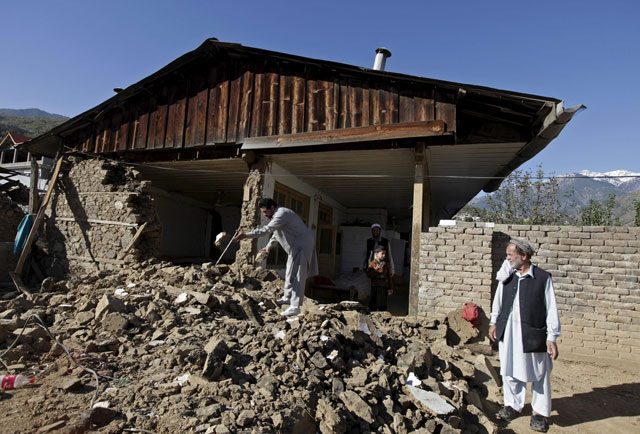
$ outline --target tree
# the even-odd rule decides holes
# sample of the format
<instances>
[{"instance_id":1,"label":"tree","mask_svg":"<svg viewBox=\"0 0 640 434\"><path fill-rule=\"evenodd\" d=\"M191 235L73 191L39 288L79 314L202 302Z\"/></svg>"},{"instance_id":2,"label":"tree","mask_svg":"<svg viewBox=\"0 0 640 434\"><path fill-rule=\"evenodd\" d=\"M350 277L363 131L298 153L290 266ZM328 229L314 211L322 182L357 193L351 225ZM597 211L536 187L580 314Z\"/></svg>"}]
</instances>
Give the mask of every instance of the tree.
<instances>
[{"instance_id":1,"label":"tree","mask_svg":"<svg viewBox=\"0 0 640 434\"><path fill-rule=\"evenodd\" d=\"M568 212L574 204L572 192L561 195L558 179L554 177L547 179L540 165L534 175L531 169L526 171L514 170L503 182L497 191L488 196L487 201L486 219L495 223L518 224L572 224L573 219Z\"/></svg>"},{"instance_id":2,"label":"tree","mask_svg":"<svg viewBox=\"0 0 640 434\"><path fill-rule=\"evenodd\" d=\"M636 200L634 203L635 210L635 214L634 221L635 226L640 227L640 200Z\"/></svg>"},{"instance_id":3,"label":"tree","mask_svg":"<svg viewBox=\"0 0 640 434\"><path fill-rule=\"evenodd\" d=\"M614 225L619 226L620 222L619 218L615 216L615 222L612 222L612 216L615 205L615 194L610 194L608 200L604 205L595 200L591 199L588 204L582 209L581 214L582 225L587 226L609 226Z\"/></svg>"}]
</instances>

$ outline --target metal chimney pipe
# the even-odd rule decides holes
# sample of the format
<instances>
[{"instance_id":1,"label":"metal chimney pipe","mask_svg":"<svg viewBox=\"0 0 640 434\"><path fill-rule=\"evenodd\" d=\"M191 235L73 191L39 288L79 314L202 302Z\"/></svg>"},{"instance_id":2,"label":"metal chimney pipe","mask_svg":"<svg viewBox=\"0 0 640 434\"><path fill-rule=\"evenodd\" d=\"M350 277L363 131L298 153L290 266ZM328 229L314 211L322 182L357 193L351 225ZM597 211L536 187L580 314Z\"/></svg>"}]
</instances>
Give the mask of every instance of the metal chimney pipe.
<instances>
[{"instance_id":1,"label":"metal chimney pipe","mask_svg":"<svg viewBox=\"0 0 640 434\"><path fill-rule=\"evenodd\" d=\"M388 49L384 47L381 47L376 49L376 54L377 52L374 62L373 69L375 70L379 70L383 71L385 70L386 58L391 57L391 53Z\"/></svg>"}]
</instances>

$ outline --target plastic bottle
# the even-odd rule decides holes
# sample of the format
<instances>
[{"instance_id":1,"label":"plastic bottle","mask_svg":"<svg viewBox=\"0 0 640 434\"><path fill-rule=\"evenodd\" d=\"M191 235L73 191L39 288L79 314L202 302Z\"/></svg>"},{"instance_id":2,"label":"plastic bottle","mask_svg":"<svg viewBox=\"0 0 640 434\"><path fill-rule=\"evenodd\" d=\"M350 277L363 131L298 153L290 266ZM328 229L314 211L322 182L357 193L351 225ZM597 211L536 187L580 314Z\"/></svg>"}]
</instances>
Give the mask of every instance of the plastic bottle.
<instances>
[{"instance_id":1,"label":"plastic bottle","mask_svg":"<svg viewBox=\"0 0 640 434\"><path fill-rule=\"evenodd\" d=\"M29 378L20 374L15 375L5 375L1 377L1 389L10 389L19 388L34 382L34 378Z\"/></svg>"}]
</instances>

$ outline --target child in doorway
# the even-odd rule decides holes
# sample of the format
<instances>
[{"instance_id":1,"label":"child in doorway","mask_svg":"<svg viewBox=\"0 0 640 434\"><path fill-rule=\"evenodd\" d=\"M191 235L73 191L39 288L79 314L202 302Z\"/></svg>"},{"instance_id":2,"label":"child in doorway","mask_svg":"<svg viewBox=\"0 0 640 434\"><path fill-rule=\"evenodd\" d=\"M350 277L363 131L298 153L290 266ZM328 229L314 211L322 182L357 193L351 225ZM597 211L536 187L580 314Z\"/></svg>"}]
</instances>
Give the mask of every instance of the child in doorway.
<instances>
[{"instance_id":1,"label":"child in doorway","mask_svg":"<svg viewBox=\"0 0 640 434\"><path fill-rule=\"evenodd\" d=\"M392 283L390 269L387 260L387 252L384 246L378 245L374 250L374 258L369 264L367 268L367 275L371 280L371 292L369 300L369 307L371 311L378 310L387 310L387 296L392 294Z\"/></svg>"}]
</instances>

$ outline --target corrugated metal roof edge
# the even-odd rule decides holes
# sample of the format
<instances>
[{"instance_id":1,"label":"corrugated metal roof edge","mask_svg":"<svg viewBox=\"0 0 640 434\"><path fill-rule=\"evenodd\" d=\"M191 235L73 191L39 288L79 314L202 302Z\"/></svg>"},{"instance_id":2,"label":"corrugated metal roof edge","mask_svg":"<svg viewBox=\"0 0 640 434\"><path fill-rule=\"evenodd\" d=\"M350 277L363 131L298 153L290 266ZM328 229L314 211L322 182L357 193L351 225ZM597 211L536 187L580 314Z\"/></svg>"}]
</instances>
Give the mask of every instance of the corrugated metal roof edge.
<instances>
[{"instance_id":1,"label":"corrugated metal roof edge","mask_svg":"<svg viewBox=\"0 0 640 434\"><path fill-rule=\"evenodd\" d=\"M166 76L202 57L206 57L212 52L220 50L248 55L254 54L296 62L323 66L381 78L429 84L452 90L456 90L462 87L480 94L518 99L528 99L543 102L560 103L558 99L497 89L469 84L452 82L366 68L330 61L321 60L245 46L235 43L221 42L214 38L209 38L194 50L186 53L154 73L131 85L117 94L98 105L72 118L49 131L21 145L32 152L53 157L59 148L63 139L61 133L65 132L70 133L93 121L100 113L113 104L122 102L136 95L149 84Z\"/></svg>"}]
</instances>

